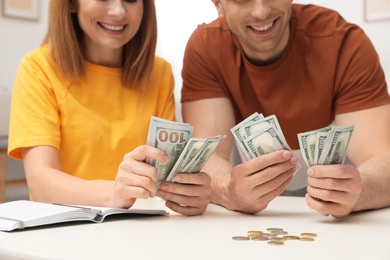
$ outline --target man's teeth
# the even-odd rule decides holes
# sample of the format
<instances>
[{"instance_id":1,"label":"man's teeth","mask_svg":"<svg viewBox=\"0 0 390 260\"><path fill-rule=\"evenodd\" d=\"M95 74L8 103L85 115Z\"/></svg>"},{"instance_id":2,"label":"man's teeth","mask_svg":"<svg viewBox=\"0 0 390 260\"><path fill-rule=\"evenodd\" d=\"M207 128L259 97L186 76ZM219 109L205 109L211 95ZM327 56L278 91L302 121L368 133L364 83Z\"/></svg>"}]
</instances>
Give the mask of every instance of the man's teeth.
<instances>
[{"instance_id":1,"label":"man's teeth","mask_svg":"<svg viewBox=\"0 0 390 260\"><path fill-rule=\"evenodd\" d=\"M253 26L251 27L257 31L265 31L269 29L271 26L272 28L273 22L267 25L261 26L259 27Z\"/></svg>"},{"instance_id":2,"label":"man's teeth","mask_svg":"<svg viewBox=\"0 0 390 260\"><path fill-rule=\"evenodd\" d=\"M104 28L110 30L115 31L119 31L123 29L125 27L123 26L115 26L103 24L101 24Z\"/></svg>"}]
</instances>

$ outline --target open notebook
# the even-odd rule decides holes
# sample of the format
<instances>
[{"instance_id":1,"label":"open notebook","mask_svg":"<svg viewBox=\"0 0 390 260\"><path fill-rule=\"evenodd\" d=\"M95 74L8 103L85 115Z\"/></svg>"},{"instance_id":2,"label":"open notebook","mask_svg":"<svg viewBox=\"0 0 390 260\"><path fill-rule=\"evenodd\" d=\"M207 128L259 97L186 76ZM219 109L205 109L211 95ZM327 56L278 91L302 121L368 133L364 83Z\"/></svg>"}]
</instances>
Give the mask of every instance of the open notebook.
<instances>
[{"instance_id":1,"label":"open notebook","mask_svg":"<svg viewBox=\"0 0 390 260\"><path fill-rule=\"evenodd\" d=\"M17 229L23 229L29 227L39 226L51 224L75 221L88 221L100 223L104 220L106 216L117 214L144 215L165 215L169 214L165 210L153 209L141 209L133 208L127 209L90 206L84 206L64 205L36 202L25 200L19 200L0 204L0 231L11 231Z\"/></svg>"}]
</instances>

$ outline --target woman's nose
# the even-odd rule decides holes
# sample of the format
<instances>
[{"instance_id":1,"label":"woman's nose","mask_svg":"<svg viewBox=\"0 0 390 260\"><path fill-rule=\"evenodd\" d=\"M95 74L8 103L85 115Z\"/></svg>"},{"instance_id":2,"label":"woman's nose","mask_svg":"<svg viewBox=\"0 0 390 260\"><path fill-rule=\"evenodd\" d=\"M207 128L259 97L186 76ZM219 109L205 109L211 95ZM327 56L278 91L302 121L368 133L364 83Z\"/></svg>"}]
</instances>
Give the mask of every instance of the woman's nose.
<instances>
[{"instance_id":1,"label":"woman's nose","mask_svg":"<svg viewBox=\"0 0 390 260\"><path fill-rule=\"evenodd\" d=\"M111 3L109 7L108 14L108 15L120 18L124 17L126 15L126 11L122 0L114 0L116 1L111 1Z\"/></svg>"}]
</instances>

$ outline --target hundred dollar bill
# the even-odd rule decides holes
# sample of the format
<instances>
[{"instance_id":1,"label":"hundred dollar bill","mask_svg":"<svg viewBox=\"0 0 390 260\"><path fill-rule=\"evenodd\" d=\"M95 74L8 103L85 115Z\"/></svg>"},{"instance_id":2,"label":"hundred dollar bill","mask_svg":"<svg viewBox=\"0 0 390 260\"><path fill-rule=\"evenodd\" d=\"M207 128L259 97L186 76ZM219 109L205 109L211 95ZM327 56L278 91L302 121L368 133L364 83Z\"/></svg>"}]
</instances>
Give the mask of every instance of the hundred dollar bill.
<instances>
[{"instance_id":1,"label":"hundred dollar bill","mask_svg":"<svg viewBox=\"0 0 390 260\"><path fill-rule=\"evenodd\" d=\"M147 140L147 144L155 147L163 151L170 157L170 161L165 164L159 162L153 159L149 158L146 159L146 162L156 167L157 168L158 180L157 186L159 186L166 178L176 162L185 146L188 141L192 137L193 129L191 125L183 123L171 121L152 116L149 127L148 137Z\"/></svg>"},{"instance_id":2,"label":"hundred dollar bill","mask_svg":"<svg viewBox=\"0 0 390 260\"><path fill-rule=\"evenodd\" d=\"M198 153L186 166L183 170L183 172L194 173L200 172L207 161L211 156L225 137L224 135L223 137L211 138L209 138Z\"/></svg>"},{"instance_id":3,"label":"hundred dollar bill","mask_svg":"<svg viewBox=\"0 0 390 260\"><path fill-rule=\"evenodd\" d=\"M317 130L301 133L298 134L298 139L301 152L306 165L310 166L314 164L318 161L318 154L322 152L323 142L326 138L332 126L328 126ZM320 138L321 142L322 143L318 143L316 140ZM323 136L321 139L318 135L319 134ZM316 152L317 149L322 149L317 152L317 155Z\"/></svg>"},{"instance_id":4,"label":"hundred dollar bill","mask_svg":"<svg viewBox=\"0 0 390 260\"><path fill-rule=\"evenodd\" d=\"M182 172L191 173L195 173L200 172L200 171L204 165L211 156L222 141L226 136L226 135L222 136L217 136L212 138L208 138L204 145L203 146L200 150L194 157L185 167Z\"/></svg>"},{"instance_id":5,"label":"hundred dollar bill","mask_svg":"<svg viewBox=\"0 0 390 260\"><path fill-rule=\"evenodd\" d=\"M191 138L187 143L179 157L177 161L171 170L166 179L168 181L172 181L173 177L180 171L182 171L185 167L195 156L198 153L205 143L207 139L205 138Z\"/></svg>"},{"instance_id":6,"label":"hundred dollar bill","mask_svg":"<svg viewBox=\"0 0 390 260\"><path fill-rule=\"evenodd\" d=\"M166 180L169 181L174 181L175 176L180 172L191 173L197 173L201 170L204 165L214 152L223 139L227 136L225 135L223 136L218 136L211 138L191 138L187 144L172 170L169 174Z\"/></svg>"},{"instance_id":7,"label":"hundred dollar bill","mask_svg":"<svg viewBox=\"0 0 390 260\"><path fill-rule=\"evenodd\" d=\"M290 147L285 143L278 130L277 131L274 125L270 125L262 129L255 134L251 136L248 140L246 140L245 144L249 151L249 155L251 159L266 154L279 150L288 150L292 151Z\"/></svg>"},{"instance_id":8,"label":"hundred dollar bill","mask_svg":"<svg viewBox=\"0 0 390 260\"><path fill-rule=\"evenodd\" d=\"M333 126L330 132L324 149L319 160L319 164L327 165L332 164L340 164L344 163L348 146L354 129L353 125L345 127L339 126Z\"/></svg>"},{"instance_id":9,"label":"hundred dollar bill","mask_svg":"<svg viewBox=\"0 0 390 260\"><path fill-rule=\"evenodd\" d=\"M283 139L284 143L287 143L278 121L275 115L271 115L271 116L264 117L257 121L253 122L251 122L243 126L244 132L244 139L247 139L248 137L253 135L272 124L278 132L280 137Z\"/></svg>"},{"instance_id":10,"label":"hundred dollar bill","mask_svg":"<svg viewBox=\"0 0 390 260\"><path fill-rule=\"evenodd\" d=\"M240 156L245 160L249 160L268 153L279 150L286 150L293 151L288 145L278 121L275 115L265 117L260 113L255 113L231 129L231 131L239 149ZM298 163L295 173L301 168L300 164Z\"/></svg>"},{"instance_id":11,"label":"hundred dollar bill","mask_svg":"<svg viewBox=\"0 0 390 260\"><path fill-rule=\"evenodd\" d=\"M318 164L340 164L344 162L346 156L346 152L348 147L351 136L353 132L354 126L341 126L331 125L320 129L298 134L298 137L301 153L308 167Z\"/></svg>"},{"instance_id":12,"label":"hundred dollar bill","mask_svg":"<svg viewBox=\"0 0 390 260\"><path fill-rule=\"evenodd\" d=\"M251 159L249 156L249 151L247 147L246 148L244 139L245 140L247 135L245 131L245 126L252 123L259 121L263 118L264 118L262 114L256 112L235 126L230 130L236 142L236 144L239 150L241 155L247 160Z\"/></svg>"},{"instance_id":13,"label":"hundred dollar bill","mask_svg":"<svg viewBox=\"0 0 390 260\"><path fill-rule=\"evenodd\" d=\"M329 132L318 132L316 135L316 139L314 155L314 160L313 164L319 164L319 159L325 147Z\"/></svg>"}]
</instances>

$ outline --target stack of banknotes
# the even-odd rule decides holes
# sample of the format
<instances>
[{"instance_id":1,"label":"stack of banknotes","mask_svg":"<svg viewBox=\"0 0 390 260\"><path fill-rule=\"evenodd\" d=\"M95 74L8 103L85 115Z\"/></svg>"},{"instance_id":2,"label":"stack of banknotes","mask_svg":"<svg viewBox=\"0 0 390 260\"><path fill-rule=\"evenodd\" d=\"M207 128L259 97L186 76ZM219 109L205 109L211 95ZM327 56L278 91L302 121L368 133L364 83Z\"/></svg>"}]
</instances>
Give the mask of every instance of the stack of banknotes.
<instances>
[{"instance_id":1,"label":"stack of banknotes","mask_svg":"<svg viewBox=\"0 0 390 260\"><path fill-rule=\"evenodd\" d=\"M268 153L279 150L287 150L292 151L285 138L283 132L275 115L265 117L260 113L255 113L250 116L232 128L231 131L235 140L241 157L244 161L249 160ZM315 164L342 164L345 159L348 146L354 127L355 126L341 126L331 125L326 127L308 132L298 134L300 148L304 161L308 167ZM301 168L299 163L295 172Z\"/></svg>"},{"instance_id":2,"label":"stack of banknotes","mask_svg":"<svg viewBox=\"0 0 390 260\"><path fill-rule=\"evenodd\" d=\"M301 152L304 160L307 166L318 165L343 164L345 160L346 156L346 152L354 129L354 125L348 126L343 126L331 125L326 127L312 131L302 133L298 134L298 138Z\"/></svg>"},{"instance_id":3,"label":"stack of banknotes","mask_svg":"<svg viewBox=\"0 0 390 260\"><path fill-rule=\"evenodd\" d=\"M190 173L197 173L199 172L221 142L226 136L217 136L210 138L192 138L193 128L191 125L184 123L171 121L152 116L150 122L147 140L147 144L157 148L165 152L170 157L170 161L165 164L150 158L147 158L146 162L156 167L157 168L158 180L157 186L159 187L163 181L172 181L173 183L175 175L181 172Z\"/></svg>"},{"instance_id":4,"label":"stack of banknotes","mask_svg":"<svg viewBox=\"0 0 390 260\"><path fill-rule=\"evenodd\" d=\"M265 117L260 113L255 112L250 116L232 128L231 127L231 132L234 138L240 154L241 158L245 161L279 150L287 150L292 151L286 140L278 121L275 115ZM295 172L296 173L301 167L299 162Z\"/></svg>"},{"instance_id":5,"label":"stack of banknotes","mask_svg":"<svg viewBox=\"0 0 390 260\"><path fill-rule=\"evenodd\" d=\"M262 155L278 150L291 150L287 143L277 119L275 115L265 117L260 113L256 112L232 128L231 131L241 154L242 158L249 160Z\"/></svg>"}]
</instances>

